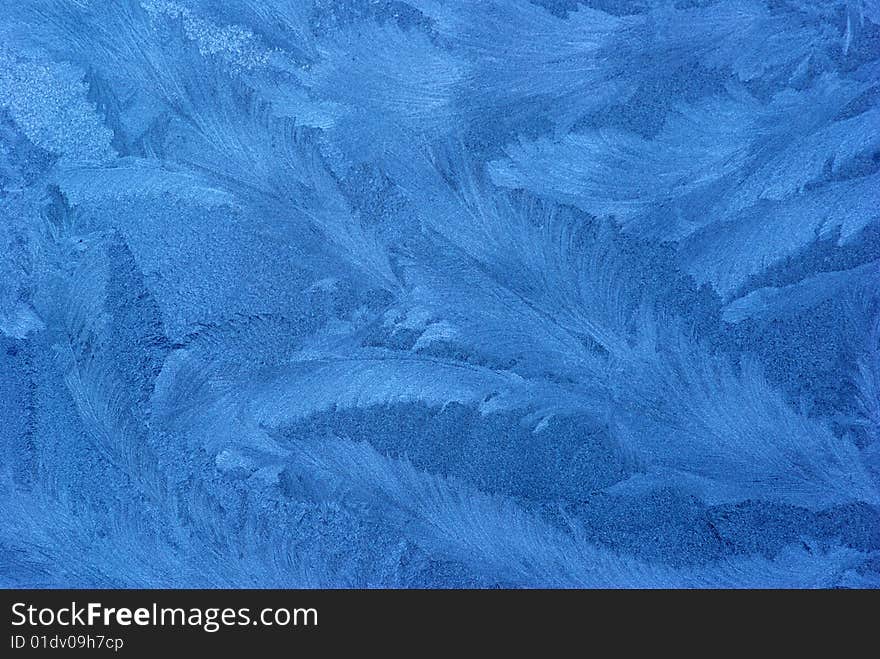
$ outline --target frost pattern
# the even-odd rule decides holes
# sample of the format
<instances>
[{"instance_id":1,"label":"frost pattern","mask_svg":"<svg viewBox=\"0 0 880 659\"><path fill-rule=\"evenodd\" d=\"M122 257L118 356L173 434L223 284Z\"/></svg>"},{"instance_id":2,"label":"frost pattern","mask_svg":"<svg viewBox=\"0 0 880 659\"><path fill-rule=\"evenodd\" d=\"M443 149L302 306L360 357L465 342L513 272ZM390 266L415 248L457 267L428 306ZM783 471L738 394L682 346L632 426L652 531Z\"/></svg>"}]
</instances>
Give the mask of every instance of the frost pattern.
<instances>
[{"instance_id":1,"label":"frost pattern","mask_svg":"<svg viewBox=\"0 0 880 659\"><path fill-rule=\"evenodd\" d=\"M880 582L880 18L875 2L849 0L653 2L521 0L121 0L117 2L25 0L4 5L0 33L0 585L33 587L877 587Z\"/></svg>"}]
</instances>

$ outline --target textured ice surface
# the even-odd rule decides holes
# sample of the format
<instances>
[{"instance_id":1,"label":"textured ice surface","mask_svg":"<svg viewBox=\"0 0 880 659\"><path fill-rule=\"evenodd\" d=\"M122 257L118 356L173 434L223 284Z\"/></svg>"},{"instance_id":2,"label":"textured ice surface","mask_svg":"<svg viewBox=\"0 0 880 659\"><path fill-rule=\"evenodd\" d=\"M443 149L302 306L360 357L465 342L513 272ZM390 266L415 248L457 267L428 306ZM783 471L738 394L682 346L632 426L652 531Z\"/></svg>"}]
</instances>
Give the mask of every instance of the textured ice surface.
<instances>
[{"instance_id":1,"label":"textured ice surface","mask_svg":"<svg viewBox=\"0 0 880 659\"><path fill-rule=\"evenodd\" d=\"M880 586L880 8L876 0L19 0L0 1L0 586L96 587Z\"/></svg>"}]
</instances>

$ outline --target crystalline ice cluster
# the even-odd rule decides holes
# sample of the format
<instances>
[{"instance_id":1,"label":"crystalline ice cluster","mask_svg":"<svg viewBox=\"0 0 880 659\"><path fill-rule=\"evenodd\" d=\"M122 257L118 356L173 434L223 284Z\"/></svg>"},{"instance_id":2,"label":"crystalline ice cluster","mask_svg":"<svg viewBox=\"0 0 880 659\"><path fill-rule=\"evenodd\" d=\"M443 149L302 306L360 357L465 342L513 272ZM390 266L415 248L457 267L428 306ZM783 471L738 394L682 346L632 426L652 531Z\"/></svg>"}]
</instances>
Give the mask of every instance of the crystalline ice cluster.
<instances>
[{"instance_id":1,"label":"crystalline ice cluster","mask_svg":"<svg viewBox=\"0 0 880 659\"><path fill-rule=\"evenodd\" d=\"M880 587L880 3L871 0L9 0L0 8L0 586L37 587Z\"/></svg>"}]
</instances>

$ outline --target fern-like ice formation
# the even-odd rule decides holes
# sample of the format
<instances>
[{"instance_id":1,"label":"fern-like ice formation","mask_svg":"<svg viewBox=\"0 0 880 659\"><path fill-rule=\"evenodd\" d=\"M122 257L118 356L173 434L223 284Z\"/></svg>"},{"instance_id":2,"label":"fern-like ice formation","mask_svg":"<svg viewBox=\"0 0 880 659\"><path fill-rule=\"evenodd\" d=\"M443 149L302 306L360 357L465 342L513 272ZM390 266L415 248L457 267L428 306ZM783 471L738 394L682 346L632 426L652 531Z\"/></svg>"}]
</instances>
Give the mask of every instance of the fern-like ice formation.
<instances>
[{"instance_id":1,"label":"fern-like ice formation","mask_svg":"<svg viewBox=\"0 0 880 659\"><path fill-rule=\"evenodd\" d=\"M0 41L0 585L35 587L862 587L880 584L880 7L875 0L230 0L22 0L2 3Z\"/></svg>"}]
</instances>

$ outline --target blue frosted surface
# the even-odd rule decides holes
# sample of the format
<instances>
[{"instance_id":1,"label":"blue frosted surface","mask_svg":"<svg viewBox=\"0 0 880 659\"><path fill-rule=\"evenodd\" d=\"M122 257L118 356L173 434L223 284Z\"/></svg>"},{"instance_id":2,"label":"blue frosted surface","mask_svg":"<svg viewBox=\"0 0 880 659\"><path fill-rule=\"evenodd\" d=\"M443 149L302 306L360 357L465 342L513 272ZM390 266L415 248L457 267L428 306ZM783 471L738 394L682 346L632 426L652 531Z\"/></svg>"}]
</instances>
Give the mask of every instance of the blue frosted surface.
<instances>
[{"instance_id":1,"label":"blue frosted surface","mask_svg":"<svg viewBox=\"0 0 880 659\"><path fill-rule=\"evenodd\" d=\"M118 0L9 0L0 9L0 587L880 587L880 4L875 0Z\"/></svg>"}]
</instances>

